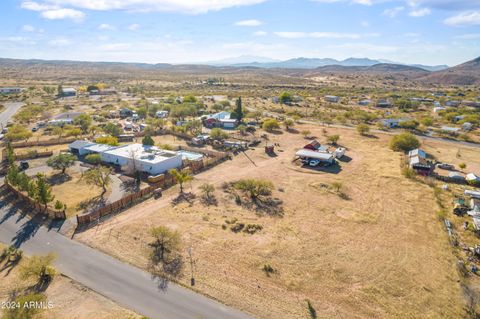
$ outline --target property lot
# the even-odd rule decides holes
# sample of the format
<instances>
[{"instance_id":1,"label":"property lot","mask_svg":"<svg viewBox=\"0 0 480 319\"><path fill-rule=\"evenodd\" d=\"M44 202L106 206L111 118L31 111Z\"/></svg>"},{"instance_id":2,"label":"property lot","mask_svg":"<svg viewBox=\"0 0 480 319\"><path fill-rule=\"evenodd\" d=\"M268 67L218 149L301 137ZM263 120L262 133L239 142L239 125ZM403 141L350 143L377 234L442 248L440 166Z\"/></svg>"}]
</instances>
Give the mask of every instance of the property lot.
<instances>
[{"instance_id":1,"label":"property lot","mask_svg":"<svg viewBox=\"0 0 480 319\"><path fill-rule=\"evenodd\" d=\"M311 302L319 317L334 318L458 318L464 316L464 303L454 259L444 230L436 215L439 208L431 187L402 177L400 167L401 155L388 150L388 136L361 137L355 131L329 128L325 131L317 126L297 125L299 131L308 129L323 145L327 135L340 134L339 144L347 148L348 161L341 161L339 168L326 170L305 168L292 161L296 150L308 142L299 134L289 133L269 134L270 143L279 143L273 157L264 153L263 144L195 177L194 181L185 185L186 190L197 194L197 199L190 203L171 204L178 193L177 186L167 191L161 199L147 201L91 229L76 235L77 239L123 260L141 267L146 267L149 237L148 232L152 226L164 225L182 232L185 265L180 282L189 286L191 269L188 251L191 247L196 290L261 318L304 318L308 317L307 300ZM282 210L267 213L256 211L237 205L231 195L223 191L222 185L243 178L260 178L272 181L275 186L273 197L283 201ZM218 205L206 206L200 202L199 186L207 182L215 185ZM252 235L230 230L234 219L242 223L260 225L262 229ZM330 185L340 183L340 192L332 191ZM262 270L267 264L275 270L271 274Z\"/></svg>"}]
</instances>

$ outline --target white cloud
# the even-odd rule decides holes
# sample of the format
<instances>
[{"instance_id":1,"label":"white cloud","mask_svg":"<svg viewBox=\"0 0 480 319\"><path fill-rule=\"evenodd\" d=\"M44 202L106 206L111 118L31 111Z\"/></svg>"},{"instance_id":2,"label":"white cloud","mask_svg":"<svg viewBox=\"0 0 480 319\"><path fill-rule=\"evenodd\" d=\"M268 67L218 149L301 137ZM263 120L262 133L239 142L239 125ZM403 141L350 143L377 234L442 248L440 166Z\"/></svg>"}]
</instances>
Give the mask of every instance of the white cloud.
<instances>
[{"instance_id":1,"label":"white cloud","mask_svg":"<svg viewBox=\"0 0 480 319\"><path fill-rule=\"evenodd\" d=\"M475 33L477 34L467 34L459 35L454 37L455 39L466 40L471 40L480 39L480 33Z\"/></svg>"},{"instance_id":2,"label":"white cloud","mask_svg":"<svg viewBox=\"0 0 480 319\"><path fill-rule=\"evenodd\" d=\"M326 32L312 32L308 33L304 32L274 32L278 37L291 39L300 38L312 38L335 39L359 39L367 37L377 37L381 35L377 33L358 34L356 33L348 33Z\"/></svg>"},{"instance_id":3,"label":"white cloud","mask_svg":"<svg viewBox=\"0 0 480 319\"><path fill-rule=\"evenodd\" d=\"M134 31L139 29L141 27L140 24L139 24L133 23L135 24L131 24L127 27L128 29L129 30Z\"/></svg>"},{"instance_id":4,"label":"white cloud","mask_svg":"<svg viewBox=\"0 0 480 319\"><path fill-rule=\"evenodd\" d=\"M459 26L476 25L480 25L480 11L465 11L467 12L462 12L457 15L448 18L444 20L444 24L451 26Z\"/></svg>"},{"instance_id":5,"label":"white cloud","mask_svg":"<svg viewBox=\"0 0 480 319\"><path fill-rule=\"evenodd\" d=\"M67 38L63 37L59 37L54 39L53 39L48 42L49 45L54 46L59 46L59 47L71 45L73 42Z\"/></svg>"},{"instance_id":6,"label":"white cloud","mask_svg":"<svg viewBox=\"0 0 480 319\"><path fill-rule=\"evenodd\" d=\"M103 23L104 24L100 24L98 27L99 30L108 30L112 31L116 29L117 28L109 24Z\"/></svg>"},{"instance_id":7,"label":"white cloud","mask_svg":"<svg viewBox=\"0 0 480 319\"><path fill-rule=\"evenodd\" d=\"M249 20L245 20L239 21L234 24L237 26L243 26L252 27L259 26L263 24L263 22L255 19L251 19Z\"/></svg>"},{"instance_id":8,"label":"white cloud","mask_svg":"<svg viewBox=\"0 0 480 319\"><path fill-rule=\"evenodd\" d=\"M445 10L460 11L458 10L477 9L480 5L480 0L407 0L408 5L414 7L418 7L420 6L432 8Z\"/></svg>"},{"instance_id":9,"label":"white cloud","mask_svg":"<svg viewBox=\"0 0 480 319\"><path fill-rule=\"evenodd\" d=\"M83 12L73 9L67 8L63 8L57 5L53 4L40 3L31 1L26 1L21 3L21 8L24 9L33 11L40 12L41 16L44 18L51 20L67 19L71 19L78 22L84 19L85 15Z\"/></svg>"},{"instance_id":10,"label":"white cloud","mask_svg":"<svg viewBox=\"0 0 480 319\"><path fill-rule=\"evenodd\" d=\"M35 30L35 27L32 26L27 24L28 25L23 25L22 30L25 32L35 32L36 28Z\"/></svg>"},{"instance_id":11,"label":"white cloud","mask_svg":"<svg viewBox=\"0 0 480 319\"><path fill-rule=\"evenodd\" d=\"M369 27L370 25L371 24L367 21L361 21L360 25L363 27Z\"/></svg>"},{"instance_id":12,"label":"white cloud","mask_svg":"<svg viewBox=\"0 0 480 319\"><path fill-rule=\"evenodd\" d=\"M428 15L431 14L431 10L428 8L421 8L413 10L409 13L409 16L414 17L423 17Z\"/></svg>"},{"instance_id":13,"label":"white cloud","mask_svg":"<svg viewBox=\"0 0 480 319\"><path fill-rule=\"evenodd\" d=\"M83 20L85 16L86 15L82 12L77 10L66 8L62 8L58 9L55 9L43 11L41 12L41 16L47 19L52 20L71 19L78 22Z\"/></svg>"},{"instance_id":14,"label":"white cloud","mask_svg":"<svg viewBox=\"0 0 480 319\"><path fill-rule=\"evenodd\" d=\"M265 31L257 31L252 34L255 36L266 36L267 34L267 32Z\"/></svg>"},{"instance_id":15,"label":"white cloud","mask_svg":"<svg viewBox=\"0 0 480 319\"><path fill-rule=\"evenodd\" d=\"M401 6L400 6L393 8L389 9L385 9L382 14L383 15L388 17L393 18L395 17L405 9L405 7Z\"/></svg>"},{"instance_id":16,"label":"white cloud","mask_svg":"<svg viewBox=\"0 0 480 319\"><path fill-rule=\"evenodd\" d=\"M43 4L31 1L26 1L21 3L21 8L24 9L34 11L43 11L57 9L60 7L53 5Z\"/></svg>"},{"instance_id":17,"label":"white cloud","mask_svg":"<svg viewBox=\"0 0 480 319\"><path fill-rule=\"evenodd\" d=\"M284 38L294 39L292 38L302 38L306 37L306 33L304 32L275 32L273 33L279 37Z\"/></svg>"},{"instance_id":18,"label":"white cloud","mask_svg":"<svg viewBox=\"0 0 480 319\"><path fill-rule=\"evenodd\" d=\"M330 3L345 2L355 4L365 5L369 6L375 4L373 3L384 2L381 0L311 0L311 1L323 3Z\"/></svg>"},{"instance_id":19,"label":"white cloud","mask_svg":"<svg viewBox=\"0 0 480 319\"><path fill-rule=\"evenodd\" d=\"M70 6L82 9L105 11L112 10L145 11L143 12L152 11L179 12L193 14L205 13L209 11L218 11L226 8L251 5L262 3L267 0L120 0L42 0L46 3L50 3L63 6Z\"/></svg>"}]
</instances>

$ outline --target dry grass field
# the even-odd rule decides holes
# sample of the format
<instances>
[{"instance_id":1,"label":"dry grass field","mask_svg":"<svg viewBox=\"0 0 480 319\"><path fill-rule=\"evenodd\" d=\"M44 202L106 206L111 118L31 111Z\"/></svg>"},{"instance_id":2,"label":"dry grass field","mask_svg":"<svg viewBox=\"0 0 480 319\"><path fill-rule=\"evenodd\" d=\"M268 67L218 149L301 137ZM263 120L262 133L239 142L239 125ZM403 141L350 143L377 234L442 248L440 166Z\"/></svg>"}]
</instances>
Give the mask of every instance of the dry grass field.
<instances>
[{"instance_id":1,"label":"dry grass field","mask_svg":"<svg viewBox=\"0 0 480 319\"><path fill-rule=\"evenodd\" d=\"M97 227L76 235L77 239L135 265L146 267L146 244L150 239L147 231L153 226L166 225L182 232L186 265L181 283L189 285L190 271L187 249L192 246L196 284L195 289L225 303L249 312L259 318L308 318L306 299L310 300L320 318L458 318L465 316L463 299L452 253L444 230L436 215L438 209L431 187L404 178L400 172L401 155L388 150L388 137L380 135L376 138L360 137L355 131L327 128L327 134L341 134L340 144L346 147L350 161L340 162L340 169L335 172L314 171L292 163L294 151L307 143L300 134L286 133L270 136L271 142L281 143L275 158L265 155L262 145L246 153L253 163L243 154L199 175L186 189L192 190L199 195L198 186L206 182L215 184L218 206L205 206L197 200L193 205L183 203L173 207L171 201L177 194L178 188L169 189L162 199L147 201L109 220ZM248 177L270 179L276 186L273 196L283 200L284 217L265 216L238 206L220 187L223 183ZM262 225L263 229L255 234L235 233L221 226L234 217L240 222ZM326 141L325 133L318 127L303 125L298 130L308 129L322 142ZM321 185L341 182L345 196L341 197ZM276 271L268 277L262 269L265 264L271 265Z\"/></svg>"},{"instance_id":2,"label":"dry grass field","mask_svg":"<svg viewBox=\"0 0 480 319\"><path fill-rule=\"evenodd\" d=\"M57 275L47 289L45 293L47 297L46 301L53 302L53 308L43 312L37 317L44 319L58 318L81 319L97 318L106 319L133 319L141 317L130 311L124 309L108 299L92 291L67 277L61 275ZM14 290L23 290L32 285L32 282L21 280L18 270L27 257L23 257L22 261L7 275L7 269L0 272L1 281L0 290L0 301L4 301L8 300L8 295ZM0 243L0 250L6 247ZM4 261L0 265L1 270L4 265Z\"/></svg>"}]
</instances>

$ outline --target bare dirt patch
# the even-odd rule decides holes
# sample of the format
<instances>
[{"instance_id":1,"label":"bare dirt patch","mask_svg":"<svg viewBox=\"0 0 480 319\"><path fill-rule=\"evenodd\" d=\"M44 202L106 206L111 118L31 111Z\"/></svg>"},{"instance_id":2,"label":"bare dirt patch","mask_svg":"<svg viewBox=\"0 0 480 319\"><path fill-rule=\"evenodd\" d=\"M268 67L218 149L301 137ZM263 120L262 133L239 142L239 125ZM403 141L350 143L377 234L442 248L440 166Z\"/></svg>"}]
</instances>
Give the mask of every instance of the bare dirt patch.
<instances>
[{"instance_id":1,"label":"bare dirt patch","mask_svg":"<svg viewBox=\"0 0 480 319\"><path fill-rule=\"evenodd\" d=\"M180 281L187 286L191 282L187 248L192 248L194 262L195 289L225 303L249 312L260 318L306 318L308 314L306 299L310 300L319 317L334 318L458 318L464 316L464 303L455 269L455 263L447 237L435 214L438 208L431 188L407 179L400 174L401 155L388 150L388 136L380 135L378 139L365 138L350 130L327 128L327 135L340 134L340 144L346 148L350 161L340 163L340 172L334 173L319 170L312 171L292 163L294 152L308 142L299 134L270 135L271 143L280 143L276 149L277 157L271 157L264 153L263 146L239 154L233 159L198 175L192 183L186 186L186 191L197 193L200 185L207 182L216 185L217 206L203 206L198 199L192 206L185 202L172 207L171 201L177 194L178 188L168 190L160 200L149 200L111 219L97 227L76 235L77 239L135 265L145 267L147 263L148 231L152 226L164 225L180 231L183 235L184 255L187 266ZM283 218L260 215L239 205L221 189L221 184L248 177L272 180L276 188L272 195L282 200L284 211ZM242 232L234 233L226 221L233 218L242 223L259 225L263 228L252 235ZM317 187L320 183L330 185L335 182L340 182L347 199ZM322 130L315 126L301 125L297 129L308 129L323 142L327 139ZM268 263L275 271L267 276L264 269Z\"/></svg>"}]
</instances>

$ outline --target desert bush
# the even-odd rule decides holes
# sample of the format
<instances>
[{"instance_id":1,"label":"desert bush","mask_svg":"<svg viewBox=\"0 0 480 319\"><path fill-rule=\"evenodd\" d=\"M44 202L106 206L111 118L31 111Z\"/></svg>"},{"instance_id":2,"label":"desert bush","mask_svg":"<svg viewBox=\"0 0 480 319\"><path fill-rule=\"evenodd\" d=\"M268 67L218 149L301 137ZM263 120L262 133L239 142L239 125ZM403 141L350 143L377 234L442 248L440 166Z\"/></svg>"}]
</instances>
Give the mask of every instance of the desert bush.
<instances>
[{"instance_id":1,"label":"desert bush","mask_svg":"<svg viewBox=\"0 0 480 319\"><path fill-rule=\"evenodd\" d=\"M400 134L393 137L390 142L390 148L395 151L400 151L407 152L414 149L418 148L420 145L419 141L413 134L406 132Z\"/></svg>"}]
</instances>

